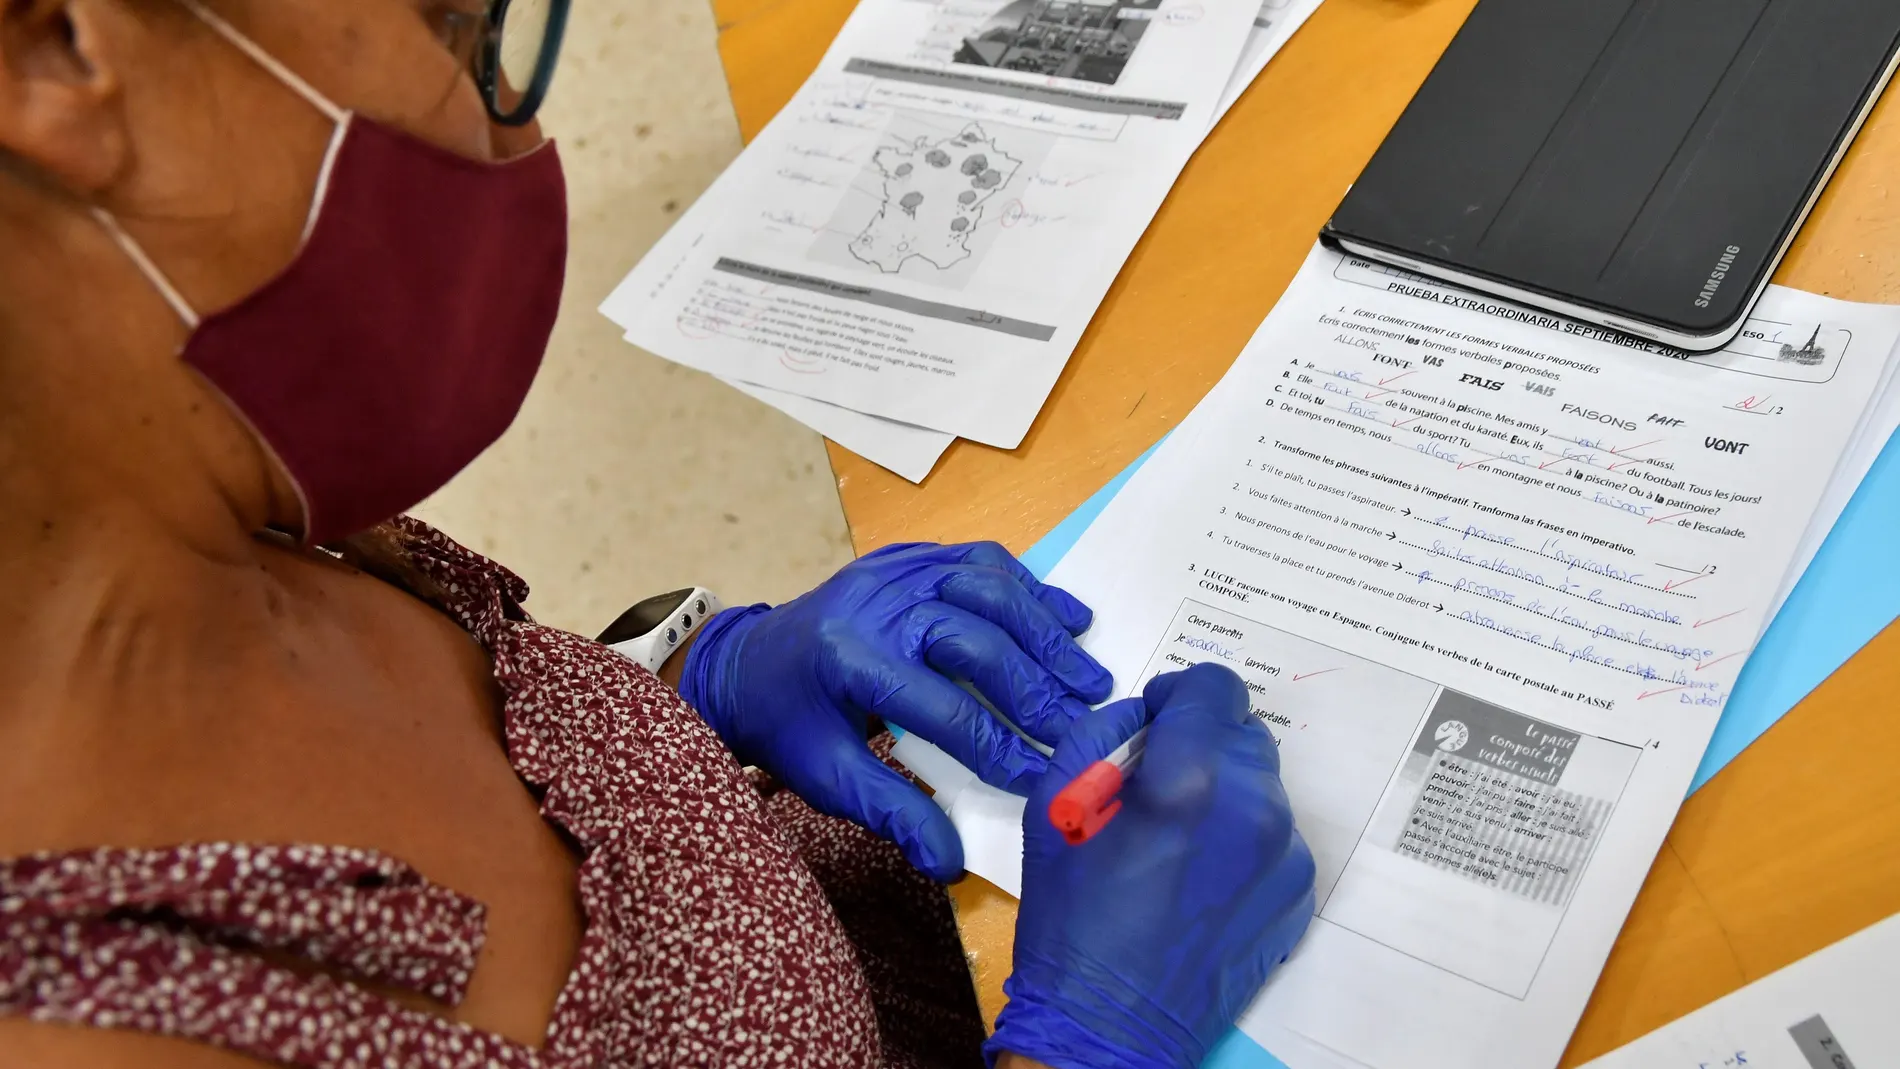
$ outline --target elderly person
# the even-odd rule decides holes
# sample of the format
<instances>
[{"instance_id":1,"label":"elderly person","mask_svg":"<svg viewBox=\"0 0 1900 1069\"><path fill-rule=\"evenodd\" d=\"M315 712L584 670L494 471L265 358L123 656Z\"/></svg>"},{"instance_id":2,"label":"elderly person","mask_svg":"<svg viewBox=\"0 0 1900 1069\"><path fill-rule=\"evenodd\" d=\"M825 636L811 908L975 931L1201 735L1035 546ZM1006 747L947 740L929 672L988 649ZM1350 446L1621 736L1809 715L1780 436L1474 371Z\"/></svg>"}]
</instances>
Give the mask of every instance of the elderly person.
<instances>
[{"instance_id":1,"label":"elderly person","mask_svg":"<svg viewBox=\"0 0 1900 1069\"><path fill-rule=\"evenodd\" d=\"M1187 1066L1200 1059L1296 941L1311 914L1312 861L1291 825L1272 742L1233 675L1209 667L1154 680L1141 696L1092 710L1113 683L1077 643L1090 611L992 546L901 546L866 557L797 602L719 610L705 594L668 601L622 651L533 623L518 578L401 514L481 453L510 423L539 364L560 296L566 226L560 162L531 121L551 71L565 5L451 0L12 0L0 5L0 496L0 933L0 1064L45 1067L835 1065ZM1024 894L1008 1008L987 1041L941 883L961 873L961 847L946 817L882 755L886 722L919 732L997 785L1028 795ZM1045 816L1052 792L1146 724L1151 732L1120 817L1086 846L1066 846ZM523 26L530 39L524 68L501 65Z\"/></svg>"}]
</instances>

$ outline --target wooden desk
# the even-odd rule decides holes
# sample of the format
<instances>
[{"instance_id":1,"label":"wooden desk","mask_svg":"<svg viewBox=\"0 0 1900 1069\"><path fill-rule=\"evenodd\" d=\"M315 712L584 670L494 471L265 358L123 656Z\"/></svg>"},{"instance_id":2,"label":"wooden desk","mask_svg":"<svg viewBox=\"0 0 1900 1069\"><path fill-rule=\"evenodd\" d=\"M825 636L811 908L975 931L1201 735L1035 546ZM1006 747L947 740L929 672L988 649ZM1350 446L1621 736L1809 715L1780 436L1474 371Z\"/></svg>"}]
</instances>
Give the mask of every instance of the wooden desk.
<instances>
[{"instance_id":1,"label":"wooden desk","mask_svg":"<svg viewBox=\"0 0 1900 1069\"><path fill-rule=\"evenodd\" d=\"M866 551L894 541L995 539L1022 551L1188 413L1232 361L1291 279L1322 225L1472 7L1474 0L1326 0L1203 147L1127 263L1022 447L1009 454L959 441L920 489L833 445L831 457L857 549ZM1686 804L1636 903L1566 1057L1566 1065L1587 1060L1900 909L1900 806L1890 803L1900 737L1900 624L1888 630ZM1870 120L1775 280L1784 284L1852 300L1900 302L1900 199L1888 187L1900 182L1900 92L1890 92ZM804 81L853 6L853 0L714 0L723 57L743 133L754 135ZM1014 901L972 877L957 888L962 927L988 1014L1000 1007L1014 917Z\"/></svg>"}]
</instances>

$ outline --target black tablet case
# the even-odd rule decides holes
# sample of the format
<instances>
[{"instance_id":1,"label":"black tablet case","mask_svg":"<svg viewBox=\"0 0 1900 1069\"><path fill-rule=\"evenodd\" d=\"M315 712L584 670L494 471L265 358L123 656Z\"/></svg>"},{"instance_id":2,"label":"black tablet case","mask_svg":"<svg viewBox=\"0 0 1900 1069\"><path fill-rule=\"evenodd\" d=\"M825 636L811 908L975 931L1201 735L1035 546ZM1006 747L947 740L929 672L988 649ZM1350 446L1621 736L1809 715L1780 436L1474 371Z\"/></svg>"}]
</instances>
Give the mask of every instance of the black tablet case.
<instances>
[{"instance_id":1,"label":"black tablet case","mask_svg":"<svg viewBox=\"0 0 1900 1069\"><path fill-rule=\"evenodd\" d=\"M1739 320L1781 256L1871 99L1884 85L1900 42L1900 0L1481 0L1323 231L1610 315L1705 336Z\"/></svg>"}]
</instances>

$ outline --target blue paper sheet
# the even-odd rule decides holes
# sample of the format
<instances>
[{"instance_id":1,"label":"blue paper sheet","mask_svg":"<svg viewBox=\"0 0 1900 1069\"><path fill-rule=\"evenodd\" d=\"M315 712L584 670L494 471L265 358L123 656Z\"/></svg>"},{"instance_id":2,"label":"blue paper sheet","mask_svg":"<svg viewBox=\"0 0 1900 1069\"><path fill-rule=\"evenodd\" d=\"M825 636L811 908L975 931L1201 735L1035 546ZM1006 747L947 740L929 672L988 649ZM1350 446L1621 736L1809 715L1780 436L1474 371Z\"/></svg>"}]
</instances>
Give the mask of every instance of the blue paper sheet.
<instances>
[{"instance_id":1,"label":"blue paper sheet","mask_svg":"<svg viewBox=\"0 0 1900 1069\"><path fill-rule=\"evenodd\" d=\"M1900 434L1888 444L1744 667L1691 787L1691 793L1703 785L1900 614ZM1160 447L1157 442L1023 555L1022 560L1037 576L1047 576L1137 470ZM1213 1050L1203 1069L1286 1069L1284 1063L1237 1030Z\"/></svg>"},{"instance_id":2,"label":"blue paper sheet","mask_svg":"<svg viewBox=\"0 0 1900 1069\"><path fill-rule=\"evenodd\" d=\"M1259 1044L1238 1030L1231 1030L1225 1038L1216 1045L1202 1064L1202 1069L1289 1069L1286 1065Z\"/></svg>"},{"instance_id":3,"label":"blue paper sheet","mask_svg":"<svg viewBox=\"0 0 1900 1069\"><path fill-rule=\"evenodd\" d=\"M1167 440L1164 436L1094 494L1027 551L1020 555L1021 562L1040 578L1046 578L1133 475L1160 447Z\"/></svg>"},{"instance_id":4,"label":"blue paper sheet","mask_svg":"<svg viewBox=\"0 0 1900 1069\"><path fill-rule=\"evenodd\" d=\"M1697 790L1900 614L1900 436L1892 437L1743 669L1690 790Z\"/></svg>"}]
</instances>

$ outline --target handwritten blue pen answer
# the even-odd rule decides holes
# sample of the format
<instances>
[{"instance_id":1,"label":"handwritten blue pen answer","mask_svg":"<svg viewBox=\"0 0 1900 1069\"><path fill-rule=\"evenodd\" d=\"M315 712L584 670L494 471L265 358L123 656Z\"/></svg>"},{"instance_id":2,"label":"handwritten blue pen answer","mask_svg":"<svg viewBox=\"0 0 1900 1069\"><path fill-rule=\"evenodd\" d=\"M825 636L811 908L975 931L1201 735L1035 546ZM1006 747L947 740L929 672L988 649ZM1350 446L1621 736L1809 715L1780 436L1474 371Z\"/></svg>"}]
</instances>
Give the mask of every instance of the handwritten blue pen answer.
<instances>
[{"instance_id":1,"label":"handwritten blue pen answer","mask_svg":"<svg viewBox=\"0 0 1900 1069\"><path fill-rule=\"evenodd\" d=\"M1798 584L1747 661L1690 788L1694 793L1884 628L1900 617L1900 551L1896 551L1893 532L1900 531L1900 434L1890 440ZM1023 562L1037 575L1045 578L1161 443L1157 442L1022 555ZM1287 1069L1284 1063L1236 1029L1212 1051L1203 1069Z\"/></svg>"}]
</instances>

